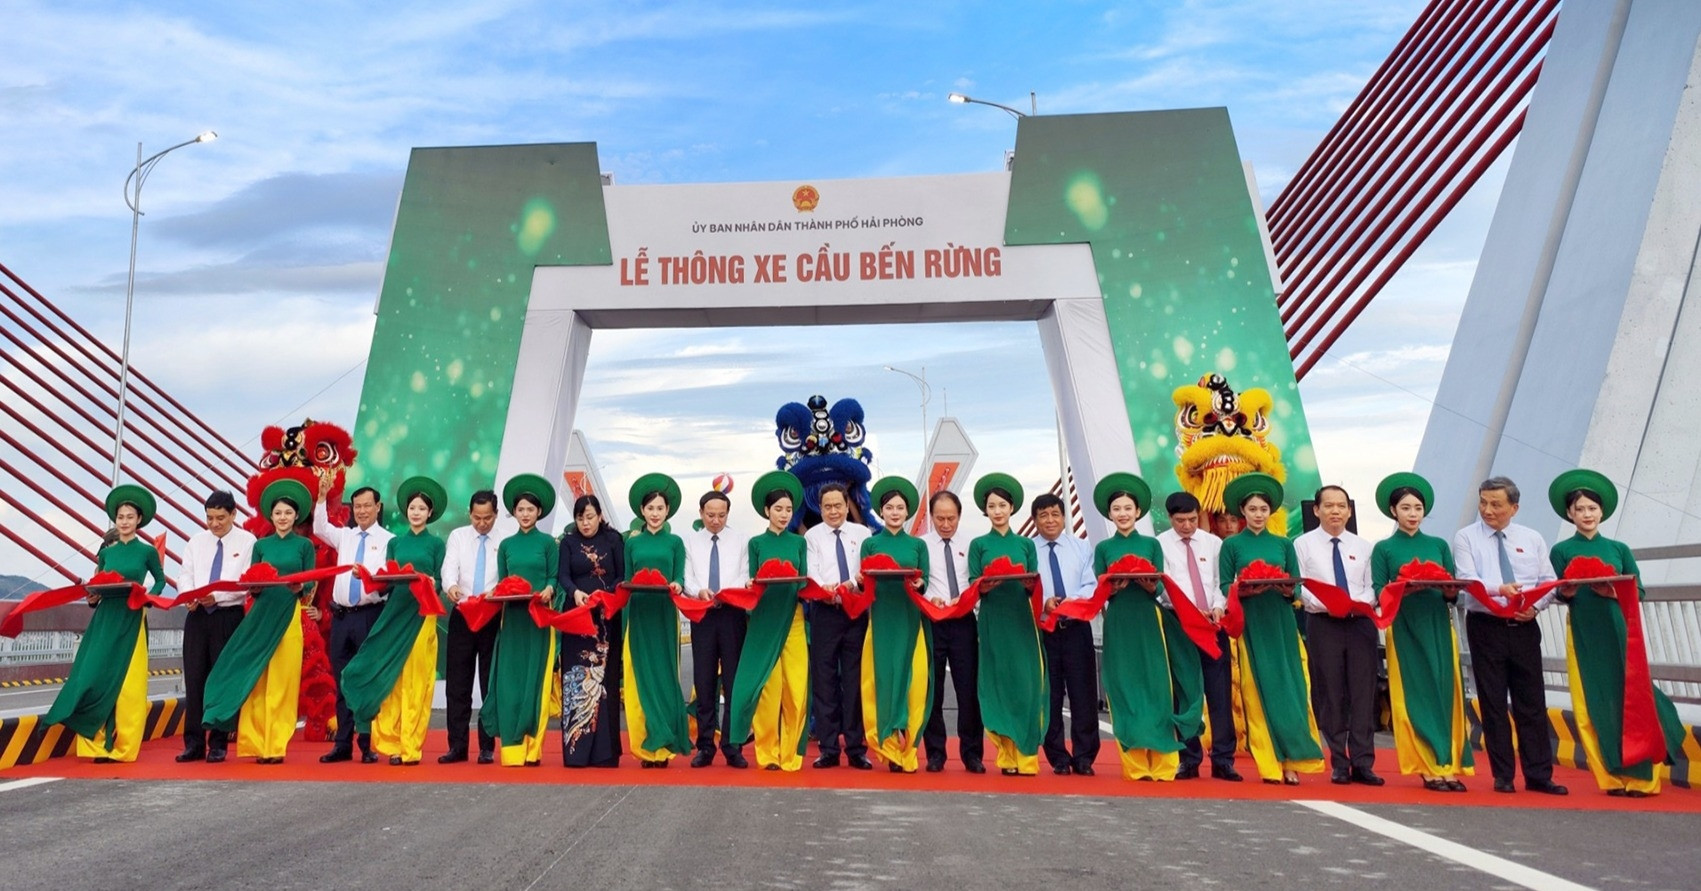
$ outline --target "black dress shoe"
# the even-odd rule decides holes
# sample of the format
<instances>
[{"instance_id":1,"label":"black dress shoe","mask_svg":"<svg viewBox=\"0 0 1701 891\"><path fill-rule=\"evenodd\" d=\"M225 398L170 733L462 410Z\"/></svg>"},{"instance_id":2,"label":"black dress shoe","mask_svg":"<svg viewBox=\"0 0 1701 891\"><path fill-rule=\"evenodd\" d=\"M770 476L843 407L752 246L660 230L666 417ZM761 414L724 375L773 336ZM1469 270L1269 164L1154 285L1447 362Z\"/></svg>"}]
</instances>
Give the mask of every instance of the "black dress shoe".
<instances>
[{"instance_id":1,"label":"black dress shoe","mask_svg":"<svg viewBox=\"0 0 1701 891\"><path fill-rule=\"evenodd\" d=\"M1628 791L1623 788L1615 788L1607 791L1607 795L1614 797L1627 797Z\"/></svg>"},{"instance_id":2,"label":"black dress shoe","mask_svg":"<svg viewBox=\"0 0 1701 891\"><path fill-rule=\"evenodd\" d=\"M1242 782L1244 778L1233 766L1219 768L1213 767L1211 771L1212 778L1225 781L1234 782Z\"/></svg>"},{"instance_id":3,"label":"black dress shoe","mask_svg":"<svg viewBox=\"0 0 1701 891\"><path fill-rule=\"evenodd\" d=\"M1178 768L1174 778L1176 780L1191 780L1199 778L1200 772L1197 766L1190 767Z\"/></svg>"},{"instance_id":4,"label":"black dress shoe","mask_svg":"<svg viewBox=\"0 0 1701 891\"><path fill-rule=\"evenodd\" d=\"M477 764L490 764L495 762L495 753L491 750L482 750L477 757Z\"/></svg>"},{"instance_id":5,"label":"black dress shoe","mask_svg":"<svg viewBox=\"0 0 1701 891\"><path fill-rule=\"evenodd\" d=\"M931 773L937 773L944 771L944 761L938 761L929 759L926 764L925 771Z\"/></svg>"},{"instance_id":6,"label":"black dress shoe","mask_svg":"<svg viewBox=\"0 0 1701 891\"><path fill-rule=\"evenodd\" d=\"M901 773L905 772L902 766L895 762L888 762L888 766L889 772L896 773Z\"/></svg>"},{"instance_id":7,"label":"black dress shoe","mask_svg":"<svg viewBox=\"0 0 1701 891\"><path fill-rule=\"evenodd\" d=\"M1071 774L1072 770L1070 765L1053 766L1053 774L1060 776L1066 776Z\"/></svg>"},{"instance_id":8,"label":"black dress shoe","mask_svg":"<svg viewBox=\"0 0 1701 891\"><path fill-rule=\"evenodd\" d=\"M1498 778L1493 781L1493 788L1495 792L1502 793L1514 793L1516 790L1512 780L1503 780Z\"/></svg>"},{"instance_id":9,"label":"black dress shoe","mask_svg":"<svg viewBox=\"0 0 1701 891\"><path fill-rule=\"evenodd\" d=\"M115 763L115 759L104 756L100 756L93 759L93 763L98 764L106 764Z\"/></svg>"},{"instance_id":10,"label":"black dress shoe","mask_svg":"<svg viewBox=\"0 0 1701 891\"><path fill-rule=\"evenodd\" d=\"M964 758L964 769L971 774L984 774L986 769L983 763L980 759L970 759Z\"/></svg>"},{"instance_id":11,"label":"black dress shoe","mask_svg":"<svg viewBox=\"0 0 1701 891\"><path fill-rule=\"evenodd\" d=\"M780 764L775 763L764 765L763 769L767 771L777 771L781 770Z\"/></svg>"},{"instance_id":12,"label":"black dress shoe","mask_svg":"<svg viewBox=\"0 0 1701 891\"><path fill-rule=\"evenodd\" d=\"M201 749L187 749L177 755L174 760L178 763L185 763L203 760L205 757L205 751Z\"/></svg>"},{"instance_id":13,"label":"black dress shoe","mask_svg":"<svg viewBox=\"0 0 1701 891\"><path fill-rule=\"evenodd\" d=\"M1463 792L1467 791L1467 787L1462 781L1455 779L1450 779L1446 781L1448 792Z\"/></svg>"},{"instance_id":14,"label":"black dress shoe","mask_svg":"<svg viewBox=\"0 0 1701 891\"><path fill-rule=\"evenodd\" d=\"M360 759L361 763L366 764L376 763L380 760L378 754L373 751L367 750L362 752Z\"/></svg>"},{"instance_id":15,"label":"black dress shoe","mask_svg":"<svg viewBox=\"0 0 1701 891\"><path fill-rule=\"evenodd\" d=\"M439 756L437 760L440 764L460 763L468 761L468 753L464 750L453 750Z\"/></svg>"},{"instance_id":16,"label":"black dress shoe","mask_svg":"<svg viewBox=\"0 0 1701 891\"><path fill-rule=\"evenodd\" d=\"M714 756L713 750L698 750L693 756L690 762L689 766L693 768L701 768L709 766L713 762Z\"/></svg>"},{"instance_id":17,"label":"black dress shoe","mask_svg":"<svg viewBox=\"0 0 1701 891\"><path fill-rule=\"evenodd\" d=\"M724 758L728 767L739 769L748 769L749 763L745 756L740 752L734 751L724 752Z\"/></svg>"},{"instance_id":18,"label":"black dress shoe","mask_svg":"<svg viewBox=\"0 0 1701 891\"><path fill-rule=\"evenodd\" d=\"M1563 796L1568 795L1568 788L1564 786L1556 784L1550 781L1544 781L1537 783L1526 782L1526 790L1530 791L1559 796Z\"/></svg>"},{"instance_id":19,"label":"black dress shoe","mask_svg":"<svg viewBox=\"0 0 1701 891\"><path fill-rule=\"evenodd\" d=\"M1073 767L1073 771L1076 775L1087 776L1092 776L1096 774L1092 765L1081 765Z\"/></svg>"},{"instance_id":20,"label":"black dress shoe","mask_svg":"<svg viewBox=\"0 0 1701 891\"><path fill-rule=\"evenodd\" d=\"M864 755L852 755L847 757L847 762L850 767L859 770L872 770L874 765L870 759Z\"/></svg>"},{"instance_id":21,"label":"black dress shoe","mask_svg":"<svg viewBox=\"0 0 1701 891\"><path fill-rule=\"evenodd\" d=\"M1359 784L1376 787L1383 786L1385 782L1384 778L1377 775L1369 768L1356 768L1351 771L1351 781Z\"/></svg>"},{"instance_id":22,"label":"black dress shoe","mask_svg":"<svg viewBox=\"0 0 1701 891\"><path fill-rule=\"evenodd\" d=\"M816 768L835 768L840 766L840 759L838 755L820 755L811 765Z\"/></svg>"},{"instance_id":23,"label":"black dress shoe","mask_svg":"<svg viewBox=\"0 0 1701 891\"><path fill-rule=\"evenodd\" d=\"M402 766L403 761L400 755L393 755L389 757L389 764L392 766Z\"/></svg>"},{"instance_id":24,"label":"black dress shoe","mask_svg":"<svg viewBox=\"0 0 1701 891\"><path fill-rule=\"evenodd\" d=\"M1339 785L1347 785L1352 781L1351 772L1348 768L1338 767L1332 770L1330 782L1334 784Z\"/></svg>"},{"instance_id":25,"label":"black dress shoe","mask_svg":"<svg viewBox=\"0 0 1701 891\"><path fill-rule=\"evenodd\" d=\"M209 750L205 758L206 763L221 763L225 761L227 757L226 751L222 749Z\"/></svg>"},{"instance_id":26,"label":"black dress shoe","mask_svg":"<svg viewBox=\"0 0 1701 891\"><path fill-rule=\"evenodd\" d=\"M352 751L349 749L336 748L329 752L319 757L320 763L333 763L349 761L353 759Z\"/></svg>"}]
</instances>

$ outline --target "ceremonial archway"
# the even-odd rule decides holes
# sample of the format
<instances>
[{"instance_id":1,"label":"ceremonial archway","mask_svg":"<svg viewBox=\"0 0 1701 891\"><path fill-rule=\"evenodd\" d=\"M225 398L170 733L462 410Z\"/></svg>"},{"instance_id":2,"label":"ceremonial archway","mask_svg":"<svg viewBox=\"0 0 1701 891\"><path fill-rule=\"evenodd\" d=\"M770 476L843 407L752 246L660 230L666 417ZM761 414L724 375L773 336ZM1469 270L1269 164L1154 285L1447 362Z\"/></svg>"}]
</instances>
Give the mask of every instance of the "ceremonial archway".
<instances>
[{"instance_id":1,"label":"ceremonial archway","mask_svg":"<svg viewBox=\"0 0 1701 891\"><path fill-rule=\"evenodd\" d=\"M1139 468L1161 496L1176 489L1173 389L1210 373L1226 374L1237 388L1265 387L1274 399L1272 440L1284 453L1295 492L1317 484L1309 437L1277 312L1259 214L1224 109L1024 118L1011 172L885 179L605 187L592 144L415 149L404 184L355 431L361 480L388 481L419 473L434 475L457 495L528 470L557 475L565 459L595 329L1030 320L1038 324L1070 464L1084 489L1109 470Z\"/></svg>"}]
</instances>

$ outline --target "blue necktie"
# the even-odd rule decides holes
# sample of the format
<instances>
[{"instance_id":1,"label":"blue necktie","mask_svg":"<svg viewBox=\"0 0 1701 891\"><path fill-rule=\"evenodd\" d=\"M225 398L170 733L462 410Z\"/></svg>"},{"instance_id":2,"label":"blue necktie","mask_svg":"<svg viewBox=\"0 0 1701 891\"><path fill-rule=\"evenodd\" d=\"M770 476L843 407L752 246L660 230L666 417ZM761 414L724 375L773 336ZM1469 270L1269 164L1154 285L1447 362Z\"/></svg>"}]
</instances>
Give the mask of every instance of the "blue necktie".
<instances>
[{"instance_id":1,"label":"blue necktie","mask_svg":"<svg viewBox=\"0 0 1701 891\"><path fill-rule=\"evenodd\" d=\"M837 562L841 583L849 583L851 575L842 537L842 529L834 529Z\"/></svg>"},{"instance_id":2,"label":"blue necktie","mask_svg":"<svg viewBox=\"0 0 1701 891\"><path fill-rule=\"evenodd\" d=\"M1493 534L1497 542L1498 558L1502 584L1511 584L1516 583L1516 576L1507 550L1504 531L1497 531Z\"/></svg>"},{"instance_id":3,"label":"blue necktie","mask_svg":"<svg viewBox=\"0 0 1701 891\"><path fill-rule=\"evenodd\" d=\"M954 556L951 547L951 539L942 539L942 551L946 568L949 591L952 599L956 600L960 594L960 584L955 568Z\"/></svg>"},{"instance_id":4,"label":"blue necktie","mask_svg":"<svg viewBox=\"0 0 1701 891\"><path fill-rule=\"evenodd\" d=\"M1333 568L1336 586L1351 594L1340 548L1340 538L1330 538L1333 546L1332 558Z\"/></svg>"},{"instance_id":5,"label":"blue necktie","mask_svg":"<svg viewBox=\"0 0 1701 891\"><path fill-rule=\"evenodd\" d=\"M473 584L475 594L483 594L487 588L485 582L487 563L486 549L487 551L488 534L480 534L478 538L478 548L475 560L474 574L475 578Z\"/></svg>"},{"instance_id":6,"label":"blue necktie","mask_svg":"<svg viewBox=\"0 0 1701 891\"><path fill-rule=\"evenodd\" d=\"M709 557L708 576L708 587L711 592L718 592L721 586L720 581L720 561L718 549L718 535L711 535L711 552Z\"/></svg>"},{"instance_id":7,"label":"blue necktie","mask_svg":"<svg viewBox=\"0 0 1701 891\"><path fill-rule=\"evenodd\" d=\"M1066 593L1064 587L1064 582L1059 559L1057 553L1057 541L1052 541L1048 543L1049 549L1049 564L1053 590L1053 596L1061 600L1066 598Z\"/></svg>"},{"instance_id":8,"label":"blue necktie","mask_svg":"<svg viewBox=\"0 0 1701 891\"><path fill-rule=\"evenodd\" d=\"M351 572L348 586L350 607L358 606L363 594L362 584L358 575ZM356 563L362 562L366 547L368 532L364 530L360 534L356 552L354 559Z\"/></svg>"},{"instance_id":9,"label":"blue necktie","mask_svg":"<svg viewBox=\"0 0 1701 891\"><path fill-rule=\"evenodd\" d=\"M222 565L224 555L223 548L223 542L221 537L217 542L215 553L212 559L210 571L208 579L209 583L221 581ZM209 611L217 606L210 607L203 608Z\"/></svg>"}]
</instances>

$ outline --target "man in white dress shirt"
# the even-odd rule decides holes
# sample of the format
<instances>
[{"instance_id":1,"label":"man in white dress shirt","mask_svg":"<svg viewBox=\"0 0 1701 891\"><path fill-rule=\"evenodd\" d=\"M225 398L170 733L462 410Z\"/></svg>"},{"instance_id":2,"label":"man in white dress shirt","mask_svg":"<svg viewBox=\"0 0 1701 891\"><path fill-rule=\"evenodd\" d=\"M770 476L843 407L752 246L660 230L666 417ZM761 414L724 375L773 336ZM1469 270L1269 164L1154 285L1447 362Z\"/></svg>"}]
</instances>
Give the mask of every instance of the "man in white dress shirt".
<instances>
[{"instance_id":1,"label":"man in white dress shirt","mask_svg":"<svg viewBox=\"0 0 1701 891\"><path fill-rule=\"evenodd\" d=\"M814 763L816 769L839 766L841 750L852 768L870 770L873 766L867 755L861 705L861 659L869 621L866 612L853 621L845 614L838 596L831 602L814 602L809 609L809 651L814 730L821 753ZM822 521L806 532L808 575L822 587L837 594L859 583L861 545L872 533L866 525L847 522L849 507L848 490L840 483L825 485L818 498Z\"/></svg>"},{"instance_id":2,"label":"man in white dress shirt","mask_svg":"<svg viewBox=\"0 0 1701 891\"><path fill-rule=\"evenodd\" d=\"M1228 633L1220 627L1227 605L1218 581L1218 560L1222 539L1200 527L1200 504L1195 496L1184 491L1169 494L1164 506L1171 526L1156 536L1162 550L1166 572L1184 588L1175 595L1188 596L1203 614L1219 625L1217 632L1219 656L1214 659L1200 651L1204 693L1212 742L1210 756L1212 778L1239 783L1242 779L1234 764L1237 738L1233 721L1231 648ZM1197 779L1204 756L1199 736L1188 738L1180 755L1176 780ZM1164 606L1173 609L1168 592L1161 598Z\"/></svg>"},{"instance_id":3,"label":"man in white dress shirt","mask_svg":"<svg viewBox=\"0 0 1701 891\"><path fill-rule=\"evenodd\" d=\"M1516 762L1521 761L1527 790L1565 796L1567 788L1552 782L1553 757L1542 672L1541 631L1535 616L1555 600L1551 593L1511 619L1497 618L1472 596L1460 597L1466 609L1466 631L1483 732L1483 745L1489 757L1495 792L1513 793ZM1479 485L1479 521L1456 532L1453 551L1458 578L1479 580L1504 605L1523 588L1555 579L1546 542L1532 529L1511 522L1519 508L1520 493L1515 483L1504 477L1493 477ZM1514 725L1517 742L1515 759L1513 744Z\"/></svg>"},{"instance_id":4,"label":"man in white dress shirt","mask_svg":"<svg viewBox=\"0 0 1701 891\"><path fill-rule=\"evenodd\" d=\"M1098 677L1091 622L1060 617L1054 631L1042 633L1050 688L1049 721L1042 749L1055 774L1092 775L1100 743L1098 720ZM1084 539L1066 533L1062 499L1048 492L1033 499L1031 516L1039 533L1034 538L1039 564L1038 571L1048 612L1064 600L1090 598L1096 588L1092 551ZM1066 696L1070 705L1069 746L1065 747L1062 708Z\"/></svg>"},{"instance_id":5,"label":"man in white dress shirt","mask_svg":"<svg viewBox=\"0 0 1701 891\"><path fill-rule=\"evenodd\" d=\"M702 621L691 623L694 689L698 730L695 753L690 763L693 768L706 767L714 760L716 731L730 723L730 699L748 623L747 612L718 602L707 610ZM727 494L714 489L699 498L701 526L683 536L686 549L685 593L709 601L722 589L745 587L749 575L746 539L726 527L731 504ZM722 737L719 745L729 766L743 769L749 765L742 751L745 740ZM724 696L725 708L717 708Z\"/></svg>"},{"instance_id":6,"label":"man in white dress shirt","mask_svg":"<svg viewBox=\"0 0 1701 891\"><path fill-rule=\"evenodd\" d=\"M439 764L467 761L473 685L476 676L481 697L488 695L492 659L500 622L492 621L473 633L459 609L453 609L448 618L445 671L446 723L449 750L438 758ZM511 531L497 528L498 498L493 490L479 490L470 498L468 516L471 524L453 529L447 538L442 577L447 596L454 602L489 591L499 579L497 549ZM495 738L478 728L479 764L489 764L495 761Z\"/></svg>"},{"instance_id":7,"label":"man in white dress shirt","mask_svg":"<svg viewBox=\"0 0 1701 891\"><path fill-rule=\"evenodd\" d=\"M963 617L932 623L934 654L933 676L934 686L933 707L923 732L927 772L941 772L945 766L947 734L944 717L945 675L949 671L956 698L958 749L965 771L984 774L984 727L978 701L978 629L976 615L971 612ZM957 601L968 582L968 540L957 536L962 510L959 496L947 490L934 493L928 502L932 529L921 536L929 555L930 574L925 589L929 596L947 604Z\"/></svg>"},{"instance_id":8,"label":"man in white dress shirt","mask_svg":"<svg viewBox=\"0 0 1701 891\"><path fill-rule=\"evenodd\" d=\"M207 731L201 724L205 681L225 646L244 616L243 604L248 592L240 590L210 594L189 607L183 630L183 663L185 719L183 726L184 751L175 757L179 763L204 759L214 764L226 760L228 733L220 730ZM190 538L185 547L176 587L184 592L223 580L237 580L250 565L255 536L235 525L236 502L231 492L221 490L213 492L204 502L206 529Z\"/></svg>"},{"instance_id":9,"label":"man in white dress shirt","mask_svg":"<svg viewBox=\"0 0 1701 891\"><path fill-rule=\"evenodd\" d=\"M1385 781L1373 771L1375 757L1376 695L1379 671L1378 632L1373 619L1356 613L1340 619L1330 615L1321 600L1302 586L1301 597L1307 616L1307 638L1313 709L1320 734L1330 753L1333 784L1354 782L1380 787ZM1345 528L1352 515L1348 493L1341 486L1325 485L1317 491L1312 509L1320 525L1294 540L1301 576L1341 588L1356 602L1374 605L1377 599L1371 578L1371 543Z\"/></svg>"},{"instance_id":10,"label":"man in white dress shirt","mask_svg":"<svg viewBox=\"0 0 1701 891\"><path fill-rule=\"evenodd\" d=\"M351 760L355 737L353 716L343 696L341 680L342 671L364 643L381 610L384 598L382 590L368 591L352 570L333 579L331 604L332 618L328 644L328 655L337 684L336 708L337 726L333 748L319 759L323 763ZM337 565L359 564L371 571L380 570L384 565L388 542L394 536L378 523L383 506L377 491L370 486L357 489L351 500L355 528L338 527L330 524L325 498L330 478L326 476L314 511L313 528L314 535L337 550ZM360 733L358 741L362 763L375 763L379 756L371 749L369 735Z\"/></svg>"}]
</instances>

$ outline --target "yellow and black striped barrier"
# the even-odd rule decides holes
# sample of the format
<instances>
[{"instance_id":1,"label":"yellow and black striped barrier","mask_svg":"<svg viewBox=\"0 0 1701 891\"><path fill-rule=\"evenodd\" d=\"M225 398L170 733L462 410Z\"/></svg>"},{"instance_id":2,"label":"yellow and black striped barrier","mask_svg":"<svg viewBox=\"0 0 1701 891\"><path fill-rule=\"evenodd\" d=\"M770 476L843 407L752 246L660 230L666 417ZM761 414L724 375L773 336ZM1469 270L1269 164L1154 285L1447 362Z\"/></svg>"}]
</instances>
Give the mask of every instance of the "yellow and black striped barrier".
<instances>
[{"instance_id":1,"label":"yellow and black striped barrier","mask_svg":"<svg viewBox=\"0 0 1701 891\"><path fill-rule=\"evenodd\" d=\"M76 736L62 725L42 726L39 714L0 719L0 770L23 764L33 764L65 755L73 750ZM180 732L184 713L180 698L172 697L150 701L143 739L150 740L173 736Z\"/></svg>"},{"instance_id":2,"label":"yellow and black striped barrier","mask_svg":"<svg viewBox=\"0 0 1701 891\"><path fill-rule=\"evenodd\" d=\"M43 678L22 680L0 681L0 689L57 685L65 682L67 678L60 677L56 678ZM167 668L163 669L152 669L147 672L150 677L161 677L179 675L183 672L181 668Z\"/></svg>"},{"instance_id":3,"label":"yellow and black striped barrier","mask_svg":"<svg viewBox=\"0 0 1701 891\"><path fill-rule=\"evenodd\" d=\"M1549 707L1547 711L1554 744L1554 756L1557 763L1585 770L1589 769L1585 748L1581 743L1574 714L1571 710L1558 707ZM1670 768L1671 783L1686 788L1701 788L1701 727L1685 726L1686 733L1681 757ZM1470 732L1469 741L1472 748L1481 751L1482 743L1478 705L1476 699L1467 699L1466 703Z\"/></svg>"}]
</instances>

